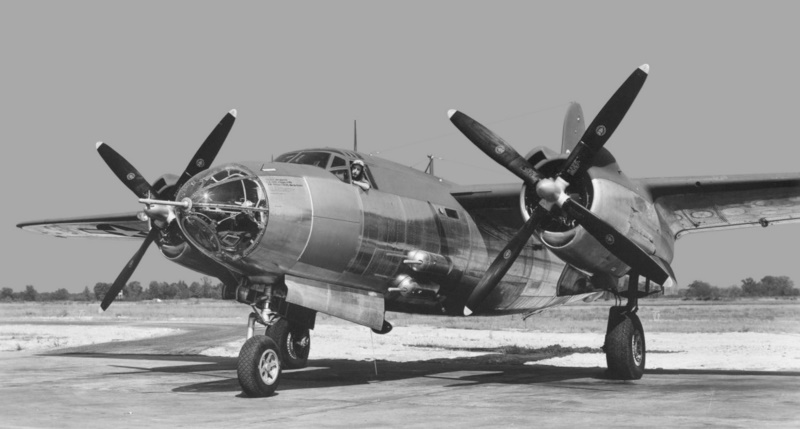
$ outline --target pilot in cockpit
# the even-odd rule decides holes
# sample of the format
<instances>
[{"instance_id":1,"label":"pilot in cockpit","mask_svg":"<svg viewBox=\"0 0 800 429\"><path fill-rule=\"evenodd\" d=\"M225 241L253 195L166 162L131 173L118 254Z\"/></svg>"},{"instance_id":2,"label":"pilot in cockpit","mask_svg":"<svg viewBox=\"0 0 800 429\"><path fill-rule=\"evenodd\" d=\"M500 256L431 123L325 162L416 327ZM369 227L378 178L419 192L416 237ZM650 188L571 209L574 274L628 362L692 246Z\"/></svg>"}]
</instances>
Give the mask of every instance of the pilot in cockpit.
<instances>
[{"instance_id":1,"label":"pilot in cockpit","mask_svg":"<svg viewBox=\"0 0 800 429\"><path fill-rule=\"evenodd\" d=\"M361 187L364 191L368 191L371 186L366 178L365 171L365 165L363 161L359 160L354 160L351 164L351 174L352 184Z\"/></svg>"}]
</instances>

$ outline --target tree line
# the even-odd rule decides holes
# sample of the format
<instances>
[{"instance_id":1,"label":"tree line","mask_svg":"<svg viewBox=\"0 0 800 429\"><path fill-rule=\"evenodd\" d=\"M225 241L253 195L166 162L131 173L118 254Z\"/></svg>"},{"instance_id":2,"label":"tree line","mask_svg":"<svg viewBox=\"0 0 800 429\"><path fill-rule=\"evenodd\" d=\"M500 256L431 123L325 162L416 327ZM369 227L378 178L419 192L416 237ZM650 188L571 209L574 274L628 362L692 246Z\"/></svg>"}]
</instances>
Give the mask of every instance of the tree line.
<instances>
[{"instance_id":1,"label":"tree line","mask_svg":"<svg viewBox=\"0 0 800 429\"><path fill-rule=\"evenodd\" d=\"M749 278L742 280L740 285L721 288L700 280L690 283L687 288L679 290L679 296L684 299L705 300L734 299L744 297L800 297L800 289L795 288L792 280L786 276L765 276L759 281ZM135 301L159 299L164 300L172 300L198 298L221 299L223 283L214 283L207 277L203 277L200 282L187 283L182 280L174 283L151 281L146 289L137 281L129 282L118 299L128 301ZM7 287L0 289L0 302L29 301L101 301L112 284L99 282L91 290L88 285L80 293L71 293L63 288L50 292L39 293L33 285L27 285L24 290L17 292Z\"/></svg>"},{"instance_id":2,"label":"tree line","mask_svg":"<svg viewBox=\"0 0 800 429\"><path fill-rule=\"evenodd\" d=\"M741 281L741 285L735 285L725 288L717 287L703 281L697 280L689 284L687 288L680 291L681 297L685 299L704 300L734 299L744 297L796 297L800 296L800 289L796 289L792 280L786 276L765 276L759 282L749 277Z\"/></svg>"},{"instance_id":3,"label":"tree line","mask_svg":"<svg viewBox=\"0 0 800 429\"><path fill-rule=\"evenodd\" d=\"M196 281L189 284L181 280L173 283L153 281L145 288L137 281L129 282L125 287L117 299L127 301L137 301L158 299L165 300L200 298L221 299L223 284L219 283L214 284L208 277L203 277L200 282ZM113 284L110 283L97 282L92 289L87 285L81 293L70 293L66 288L61 288L53 292L38 292L33 285L26 285L23 290L16 292L11 288L5 287L0 290L0 301L4 302L25 301L82 301L101 301Z\"/></svg>"}]
</instances>

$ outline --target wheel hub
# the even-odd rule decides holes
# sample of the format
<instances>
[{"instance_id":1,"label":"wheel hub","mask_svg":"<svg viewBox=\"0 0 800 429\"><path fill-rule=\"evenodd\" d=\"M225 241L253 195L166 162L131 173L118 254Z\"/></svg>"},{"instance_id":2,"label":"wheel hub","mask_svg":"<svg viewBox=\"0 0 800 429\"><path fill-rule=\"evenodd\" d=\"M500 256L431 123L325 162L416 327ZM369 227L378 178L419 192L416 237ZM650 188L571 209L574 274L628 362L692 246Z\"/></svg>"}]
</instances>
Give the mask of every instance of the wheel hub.
<instances>
[{"instance_id":1,"label":"wheel hub","mask_svg":"<svg viewBox=\"0 0 800 429\"><path fill-rule=\"evenodd\" d=\"M259 363L259 371L261 378L266 385L271 385L277 381L280 368L279 359L276 353L272 350L266 350L261 356Z\"/></svg>"},{"instance_id":2,"label":"wheel hub","mask_svg":"<svg viewBox=\"0 0 800 429\"><path fill-rule=\"evenodd\" d=\"M631 342L632 342L631 346L634 363L638 366L642 365L644 357L644 347L642 339L640 334L637 331L632 337Z\"/></svg>"}]
</instances>

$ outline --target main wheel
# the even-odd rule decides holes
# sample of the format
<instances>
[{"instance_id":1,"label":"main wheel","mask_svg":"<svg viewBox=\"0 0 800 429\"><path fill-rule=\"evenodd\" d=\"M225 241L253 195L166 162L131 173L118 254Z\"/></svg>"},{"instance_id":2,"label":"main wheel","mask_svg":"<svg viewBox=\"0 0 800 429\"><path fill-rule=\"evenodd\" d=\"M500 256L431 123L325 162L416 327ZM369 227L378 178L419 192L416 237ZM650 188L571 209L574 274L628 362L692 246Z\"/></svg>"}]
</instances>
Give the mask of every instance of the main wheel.
<instances>
[{"instance_id":1,"label":"main wheel","mask_svg":"<svg viewBox=\"0 0 800 429\"><path fill-rule=\"evenodd\" d=\"M256 335L247 340L240 351L238 362L237 374L239 382L245 394L251 397L263 397L272 395L278 386L281 374L281 366L278 347L272 339L266 336Z\"/></svg>"},{"instance_id":2,"label":"main wheel","mask_svg":"<svg viewBox=\"0 0 800 429\"><path fill-rule=\"evenodd\" d=\"M610 377L622 380L640 380L644 373L646 356L645 338L641 322L636 314L623 313L624 307L612 307L609 316L609 324L604 347Z\"/></svg>"},{"instance_id":3,"label":"main wheel","mask_svg":"<svg viewBox=\"0 0 800 429\"><path fill-rule=\"evenodd\" d=\"M267 328L265 334L271 338L278 344L281 355L281 361L285 369L297 369L306 367L310 350L310 333L309 329L291 323L285 319L280 318Z\"/></svg>"}]
</instances>

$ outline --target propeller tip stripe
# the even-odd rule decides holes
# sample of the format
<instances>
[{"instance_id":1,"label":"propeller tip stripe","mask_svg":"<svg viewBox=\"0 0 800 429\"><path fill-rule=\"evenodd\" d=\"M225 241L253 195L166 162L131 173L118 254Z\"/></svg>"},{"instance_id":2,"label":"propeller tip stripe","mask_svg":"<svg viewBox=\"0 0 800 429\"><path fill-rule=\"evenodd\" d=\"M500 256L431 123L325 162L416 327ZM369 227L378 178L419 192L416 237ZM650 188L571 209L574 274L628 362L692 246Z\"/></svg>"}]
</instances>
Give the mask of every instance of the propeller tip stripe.
<instances>
[{"instance_id":1,"label":"propeller tip stripe","mask_svg":"<svg viewBox=\"0 0 800 429\"><path fill-rule=\"evenodd\" d=\"M235 109L233 109L229 111L229 114L235 118L237 117L237 110Z\"/></svg>"},{"instance_id":2,"label":"propeller tip stripe","mask_svg":"<svg viewBox=\"0 0 800 429\"><path fill-rule=\"evenodd\" d=\"M649 64L644 64L642 65L638 68L644 72L644 73L649 74L649 68L650 70Z\"/></svg>"},{"instance_id":3,"label":"propeller tip stripe","mask_svg":"<svg viewBox=\"0 0 800 429\"><path fill-rule=\"evenodd\" d=\"M447 111L448 117L448 118L452 118L452 116L458 111L455 109L451 109Z\"/></svg>"},{"instance_id":4,"label":"propeller tip stripe","mask_svg":"<svg viewBox=\"0 0 800 429\"><path fill-rule=\"evenodd\" d=\"M96 149L99 149L102 144L103 146L104 142L100 141L101 142L97 142L96 145Z\"/></svg>"}]
</instances>

